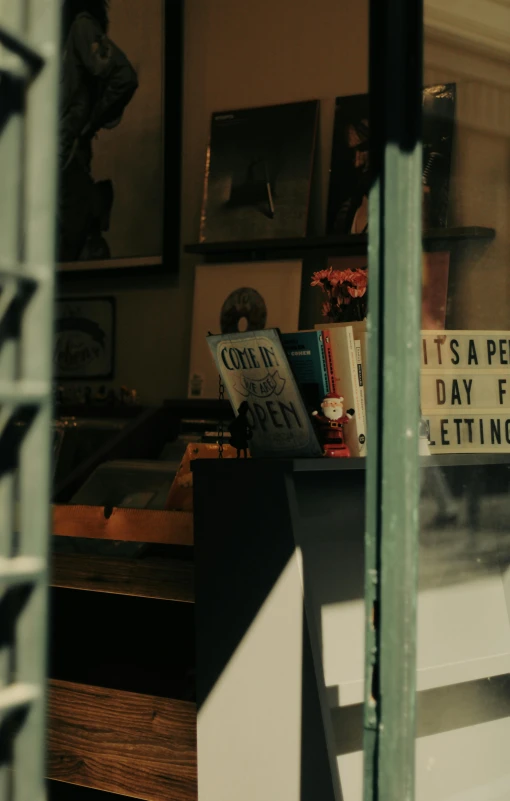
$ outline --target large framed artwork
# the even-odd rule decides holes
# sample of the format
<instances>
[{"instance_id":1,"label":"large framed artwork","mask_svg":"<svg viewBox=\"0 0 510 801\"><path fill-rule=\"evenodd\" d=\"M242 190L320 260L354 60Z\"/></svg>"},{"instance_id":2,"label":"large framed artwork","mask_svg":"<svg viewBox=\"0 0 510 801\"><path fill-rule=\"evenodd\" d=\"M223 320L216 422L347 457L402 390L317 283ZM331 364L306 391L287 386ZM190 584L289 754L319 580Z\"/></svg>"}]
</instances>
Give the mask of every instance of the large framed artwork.
<instances>
[{"instance_id":1,"label":"large framed artwork","mask_svg":"<svg viewBox=\"0 0 510 801\"><path fill-rule=\"evenodd\" d=\"M63 50L59 131L59 161L58 260L63 270L147 267L161 265L178 266L180 215L180 191L183 0L63 0Z\"/></svg>"}]
</instances>

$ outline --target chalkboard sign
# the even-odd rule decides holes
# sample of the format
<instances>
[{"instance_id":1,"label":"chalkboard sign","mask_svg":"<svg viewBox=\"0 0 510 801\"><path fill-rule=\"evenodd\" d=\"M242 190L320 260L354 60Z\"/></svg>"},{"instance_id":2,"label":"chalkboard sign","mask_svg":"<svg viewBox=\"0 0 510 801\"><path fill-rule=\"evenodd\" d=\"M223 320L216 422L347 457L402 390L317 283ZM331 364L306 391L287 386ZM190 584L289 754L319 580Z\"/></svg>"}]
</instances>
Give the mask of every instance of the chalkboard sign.
<instances>
[{"instance_id":1,"label":"chalkboard sign","mask_svg":"<svg viewBox=\"0 0 510 801\"><path fill-rule=\"evenodd\" d=\"M289 364L277 329L208 336L207 341L228 395L236 414L242 402L247 401L249 408L248 420L253 429L253 438L250 442L251 455L259 457L307 457L320 456L322 452L311 421Z\"/></svg>"}]
</instances>

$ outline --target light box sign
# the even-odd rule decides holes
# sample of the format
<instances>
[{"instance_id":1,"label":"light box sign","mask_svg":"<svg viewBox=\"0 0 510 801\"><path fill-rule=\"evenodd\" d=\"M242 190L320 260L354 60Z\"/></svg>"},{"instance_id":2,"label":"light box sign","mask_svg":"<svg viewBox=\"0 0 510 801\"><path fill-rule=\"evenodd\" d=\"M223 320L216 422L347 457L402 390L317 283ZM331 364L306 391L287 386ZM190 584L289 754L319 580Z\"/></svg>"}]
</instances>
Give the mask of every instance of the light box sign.
<instances>
[{"instance_id":1,"label":"light box sign","mask_svg":"<svg viewBox=\"0 0 510 801\"><path fill-rule=\"evenodd\" d=\"M320 456L322 452L311 421L305 407L276 329L209 336L207 341L228 395L236 414L242 402L247 401L249 408L248 420L253 429L253 438L250 442L250 450L253 456L262 457L271 456L290 457L309 456Z\"/></svg>"},{"instance_id":2,"label":"light box sign","mask_svg":"<svg viewBox=\"0 0 510 801\"><path fill-rule=\"evenodd\" d=\"M453 369L457 370L490 368L496 370L510 371L510 332L488 331L422 331L421 369Z\"/></svg>"},{"instance_id":3,"label":"light box sign","mask_svg":"<svg viewBox=\"0 0 510 801\"><path fill-rule=\"evenodd\" d=\"M455 412L451 410L441 414L422 413L428 425L430 453L505 453L510 452L510 413L503 414L496 412L484 414Z\"/></svg>"},{"instance_id":4,"label":"light box sign","mask_svg":"<svg viewBox=\"0 0 510 801\"><path fill-rule=\"evenodd\" d=\"M455 372L449 371L438 371L422 372L421 383L421 392L422 408L427 409L441 408L474 409L480 410L489 409L510 409L510 369L504 374L488 370Z\"/></svg>"},{"instance_id":5,"label":"light box sign","mask_svg":"<svg viewBox=\"0 0 510 801\"><path fill-rule=\"evenodd\" d=\"M457 453L510 452L510 331L476 331L462 330L458 331L423 331L421 340L421 398L422 414L428 425L430 449L432 453Z\"/></svg>"}]
</instances>

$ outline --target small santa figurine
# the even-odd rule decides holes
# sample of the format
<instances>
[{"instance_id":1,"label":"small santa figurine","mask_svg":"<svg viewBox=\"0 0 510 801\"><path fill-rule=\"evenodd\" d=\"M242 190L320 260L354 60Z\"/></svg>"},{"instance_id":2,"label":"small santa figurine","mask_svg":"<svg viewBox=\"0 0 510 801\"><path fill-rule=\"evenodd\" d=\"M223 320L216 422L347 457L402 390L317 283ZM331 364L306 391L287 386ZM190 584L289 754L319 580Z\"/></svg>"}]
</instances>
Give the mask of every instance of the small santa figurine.
<instances>
[{"instance_id":1,"label":"small santa figurine","mask_svg":"<svg viewBox=\"0 0 510 801\"><path fill-rule=\"evenodd\" d=\"M334 392L330 392L326 396L321 404L322 414L315 411L312 414L318 424L320 434L324 450L324 455L328 457L348 457L351 455L348 447L345 442L343 427L356 413L353 409L348 409L344 415L343 403L345 399Z\"/></svg>"}]
</instances>

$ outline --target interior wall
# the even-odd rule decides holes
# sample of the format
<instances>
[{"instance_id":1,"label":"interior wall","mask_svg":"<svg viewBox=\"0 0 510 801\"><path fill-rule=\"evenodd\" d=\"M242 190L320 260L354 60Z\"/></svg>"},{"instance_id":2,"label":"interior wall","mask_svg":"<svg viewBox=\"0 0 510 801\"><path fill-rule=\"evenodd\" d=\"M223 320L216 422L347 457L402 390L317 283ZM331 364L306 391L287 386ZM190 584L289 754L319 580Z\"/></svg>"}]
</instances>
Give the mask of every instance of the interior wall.
<instances>
[{"instance_id":1,"label":"interior wall","mask_svg":"<svg viewBox=\"0 0 510 801\"><path fill-rule=\"evenodd\" d=\"M368 91L368 0L353 3L331 0L186 0L181 242L186 243L198 240L205 154L212 111L321 98L319 165L321 190L312 205L319 232L324 222L335 96ZM463 247L452 261L450 286L454 293L448 327L473 328L510 328L510 66L500 58L478 52L473 41L441 36L441 32L427 30L425 53L425 83L456 81L458 86L457 127L451 190L451 225L487 225L498 229L494 243ZM65 294L114 294L117 299L117 366L114 384L136 388L143 403L153 403L187 394L188 366L195 257L182 254L178 275L124 279L106 278L91 273L87 279L66 278ZM302 300L302 324L307 327L316 319L320 294L306 289ZM311 266L304 264L305 285Z\"/></svg>"},{"instance_id":2,"label":"interior wall","mask_svg":"<svg viewBox=\"0 0 510 801\"><path fill-rule=\"evenodd\" d=\"M315 210L321 224L326 200L335 95L366 92L368 84L368 2L347 3L335 0L227 0L186 0L181 242L186 243L198 240L205 157L210 118L213 111L318 98L322 99L319 167L322 191ZM114 385L126 385L137 390L142 402L158 403L167 398L186 397L195 257L182 254L179 275L162 278L139 277L119 280L91 274L85 279L65 278L64 294L115 294L117 301L117 363Z\"/></svg>"},{"instance_id":3,"label":"interior wall","mask_svg":"<svg viewBox=\"0 0 510 801\"><path fill-rule=\"evenodd\" d=\"M500 59L496 51L490 55L486 40L483 49L466 36L459 25L457 39L449 32L447 39L440 29L425 31L424 76L426 83L455 82L457 87L456 125L450 194L450 225L455 226L485 226L496 230L495 240L488 242L468 242L452 254L450 273L448 329L509 330L510 324L510 62Z\"/></svg>"}]
</instances>

